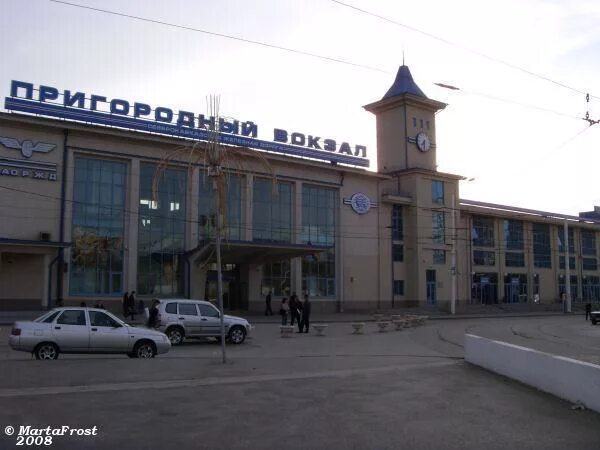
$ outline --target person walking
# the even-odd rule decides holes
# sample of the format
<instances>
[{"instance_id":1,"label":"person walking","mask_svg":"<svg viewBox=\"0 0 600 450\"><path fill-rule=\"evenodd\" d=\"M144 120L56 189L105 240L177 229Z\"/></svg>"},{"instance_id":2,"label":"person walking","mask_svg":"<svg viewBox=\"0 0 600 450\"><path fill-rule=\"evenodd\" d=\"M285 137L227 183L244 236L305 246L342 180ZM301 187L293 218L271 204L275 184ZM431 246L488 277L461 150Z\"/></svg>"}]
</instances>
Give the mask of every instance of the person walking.
<instances>
[{"instance_id":1,"label":"person walking","mask_svg":"<svg viewBox=\"0 0 600 450\"><path fill-rule=\"evenodd\" d=\"M135 319L136 308L135 291L132 291L128 298L127 303L127 315L131 316L132 323Z\"/></svg>"},{"instance_id":2,"label":"person walking","mask_svg":"<svg viewBox=\"0 0 600 450\"><path fill-rule=\"evenodd\" d=\"M266 305L265 316L273 315L272 309L271 306L272 297L271 296L271 291L269 291L265 299Z\"/></svg>"},{"instance_id":3,"label":"person walking","mask_svg":"<svg viewBox=\"0 0 600 450\"><path fill-rule=\"evenodd\" d=\"M158 299L154 299L151 307L149 310L147 324L146 324L148 328L156 328L158 324L158 306L160 303Z\"/></svg>"},{"instance_id":4,"label":"person walking","mask_svg":"<svg viewBox=\"0 0 600 450\"><path fill-rule=\"evenodd\" d=\"M592 307L591 303L587 303L585 306L585 320L587 321L591 314Z\"/></svg>"},{"instance_id":5,"label":"person walking","mask_svg":"<svg viewBox=\"0 0 600 450\"><path fill-rule=\"evenodd\" d=\"M299 329L301 334L304 329L304 333L309 333L309 325L311 309L311 303L308 294L305 294L303 303L302 308L302 318L301 323Z\"/></svg>"},{"instance_id":6,"label":"person walking","mask_svg":"<svg viewBox=\"0 0 600 450\"><path fill-rule=\"evenodd\" d=\"M281 321L281 325L287 325L287 320L290 309L286 296L282 300L280 309Z\"/></svg>"}]
</instances>

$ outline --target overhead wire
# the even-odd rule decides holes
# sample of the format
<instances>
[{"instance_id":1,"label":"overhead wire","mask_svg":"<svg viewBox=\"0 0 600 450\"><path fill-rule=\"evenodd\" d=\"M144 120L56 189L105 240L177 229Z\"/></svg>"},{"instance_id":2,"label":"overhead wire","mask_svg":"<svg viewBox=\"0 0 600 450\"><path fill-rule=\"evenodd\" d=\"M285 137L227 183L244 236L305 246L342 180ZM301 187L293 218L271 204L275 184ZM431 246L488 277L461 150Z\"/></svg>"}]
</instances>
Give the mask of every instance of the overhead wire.
<instances>
[{"instance_id":1,"label":"overhead wire","mask_svg":"<svg viewBox=\"0 0 600 450\"><path fill-rule=\"evenodd\" d=\"M215 32L208 30L140 16L75 3L62 0L47 0L50 2L68 6L121 17L175 28L184 30L197 32L216 37L224 38L292 53L336 63L342 64L386 74L394 74L394 72L381 68L325 55L319 54L262 41L254 40L228 34ZM448 40L416 28L354 6L337 0L330 0L341 5L378 18L438 40L446 44L468 49ZM468 94L538 110L544 112L581 119L581 117L574 116L534 105L527 104L483 93L463 91ZM474 50L469 50L471 52L529 74L582 94L588 93L571 87L538 74L534 73L515 65L489 56ZM600 98L590 95L594 98Z\"/></svg>"},{"instance_id":2,"label":"overhead wire","mask_svg":"<svg viewBox=\"0 0 600 450\"><path fill-rule=\"evenodd\" d=\"M407 24L399 22L390 18L358 7L338 0L329 0L332 2L342 6L373 17L420 34L450 46L456 47L486 59L524 73L528 75L545 81L579 94L585 95L589 93L583 90L573 87L544 75L532 71L517 65L466 46ZM600 99L600 97L590 94L592 98Z\"/></svg>"},{"instance_id":3,"label":"overhead wire","mask_svg":"<svg viewBox=\"0 0 600 450\"><path fill-rule=\"evenodd\" d=\"M270 43L212 31L195 27L187 26L150 18L103 9L60 0L47 0L51 2L64 5L112 15L135 20L162 25L183 30L197 32L216 37L223 38L274 49L329 61L387 74L392 72L375 67L363 64L356 63L339 58L336 58L305 51L282 46Z\"/></svg>"}]
</instances>

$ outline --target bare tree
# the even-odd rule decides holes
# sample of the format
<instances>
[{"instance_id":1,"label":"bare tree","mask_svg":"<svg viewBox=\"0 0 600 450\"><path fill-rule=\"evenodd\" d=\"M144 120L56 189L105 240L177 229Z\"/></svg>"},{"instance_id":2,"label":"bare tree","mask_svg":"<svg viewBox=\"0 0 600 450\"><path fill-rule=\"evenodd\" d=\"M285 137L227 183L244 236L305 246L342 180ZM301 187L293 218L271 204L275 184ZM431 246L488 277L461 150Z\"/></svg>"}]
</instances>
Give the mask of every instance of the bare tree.
<instances>
[{"instance_id":1,"label":"bare tree","mask_svg":"<svg viewBox=\"0 0 600 450\"><path fill-rule=\"evenodd\" d=\"M152 184L153 201L158 202L160 182L165 171L173 161L187 160L189 174L198 166L202 166L211 181L215 204L215 220L214 229L215 251L217 271L217 288L218 306L220 314L220 328L222 355L222 362L226 363L226 355L223 298L222 271L221 251L223 232L227 218L227 203L229 180L232 171L238 171L247 170L249 166L247 162L253 161L258 163L269 173L272 180L275 193L276 177L269 162L262 153L242 147L224 146L219 142L220 132L220 96L209 96L207 100L208 110L212 125L208 129L208 140L204 142L198 141L186 146L179 147L162 158L155 171Z\"/></svg>"}]
</instances>

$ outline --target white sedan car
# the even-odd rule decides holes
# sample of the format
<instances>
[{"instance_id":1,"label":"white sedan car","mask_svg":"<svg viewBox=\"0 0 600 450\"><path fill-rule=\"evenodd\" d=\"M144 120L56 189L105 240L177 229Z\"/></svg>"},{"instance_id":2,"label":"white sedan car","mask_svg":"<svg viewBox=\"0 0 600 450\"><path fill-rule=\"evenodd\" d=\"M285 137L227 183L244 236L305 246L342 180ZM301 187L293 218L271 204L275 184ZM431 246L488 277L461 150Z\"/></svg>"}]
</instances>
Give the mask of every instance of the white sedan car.
<instances>
[{"instance_id":1,"label":"white sedan car","mask_svg":"<svg viewBox=\"0 0 600 450\"><path fill-rule=\"evenodd\" d=\"M57 359L60 353L121 353L133 358L151 358L156 355L168 352L171 346L170 342L166 335L153 329L134 327L124 322L109 312L101 309L81 307L63 307L53 309L33 321L19 321L15 323L9 338L9 346L15 350L30 352L34 354L37 359Z\"/></svg>"}]
</instances>

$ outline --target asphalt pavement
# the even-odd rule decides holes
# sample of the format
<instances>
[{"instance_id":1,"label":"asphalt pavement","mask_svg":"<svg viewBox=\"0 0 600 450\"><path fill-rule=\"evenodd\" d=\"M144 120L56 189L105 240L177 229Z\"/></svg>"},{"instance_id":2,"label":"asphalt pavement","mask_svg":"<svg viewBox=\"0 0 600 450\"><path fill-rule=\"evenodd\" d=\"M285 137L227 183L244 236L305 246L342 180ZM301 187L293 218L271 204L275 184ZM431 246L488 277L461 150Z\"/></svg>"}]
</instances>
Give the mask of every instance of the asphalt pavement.
<instances>
[{"instance_id":1,"label":"asphalt pavement","mask_svg":"<svg viewBox=\"0 0 600 450\"><path fill-rule=\"evenodd\" d=\"M426 325L402 331L378 332L375 323L366 322L365 335L353 335L349 322L330 322L324 338L311 333L281 339L277 323L257 324L252 337L241 346L227 346L227 363L222 365L219 345L211 341L191 341L151 360L134 360L123 356L63 355L56 361L35 361L28 354L11 351L6 344L7 328L0 330L0 448L13 448L16 439L1 432L8 426L46 426L97 427L97 436L58 436L52 448L81 449L93 448L168 449L282 449L597 449L600 445L600 414L575 409L567 402L463 362L462 337L467 330L485 336L567 353L591 360L600 344L600 327L592 327L581 317L547 316L537 317L429 321Z\"/></svg>"}]
</instances>

